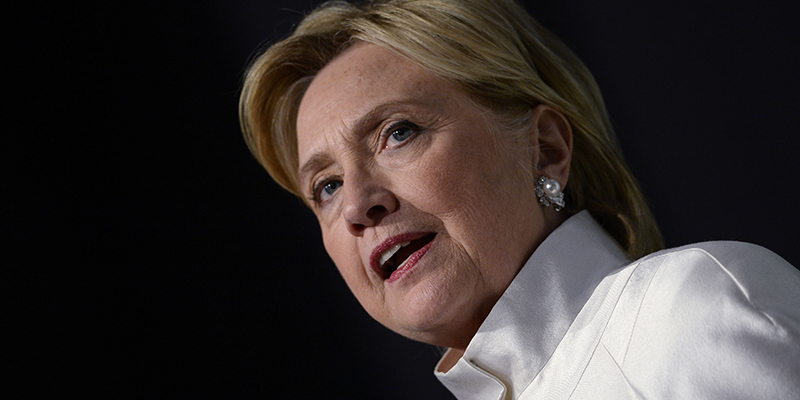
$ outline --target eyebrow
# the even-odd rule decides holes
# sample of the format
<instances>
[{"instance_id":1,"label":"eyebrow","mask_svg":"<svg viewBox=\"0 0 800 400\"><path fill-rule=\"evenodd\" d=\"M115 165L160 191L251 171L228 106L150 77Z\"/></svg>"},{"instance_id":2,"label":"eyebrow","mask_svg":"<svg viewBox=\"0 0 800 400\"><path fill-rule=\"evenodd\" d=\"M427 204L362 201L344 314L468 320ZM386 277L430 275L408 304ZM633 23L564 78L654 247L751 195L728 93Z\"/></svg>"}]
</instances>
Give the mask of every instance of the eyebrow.
<instances>
[{"instance_id":1,"label":"eyebrow","mask_svg":"<svg viewBox=\"0 0 800 400\"><path fill-rule=\"evenodd\" d=\"M315 153L298 171L298 176L301 182L303 177L310 172L314 171L319 170L332 163L331 158L326 155L322 153Z\"/></svg>"}]
</instances>

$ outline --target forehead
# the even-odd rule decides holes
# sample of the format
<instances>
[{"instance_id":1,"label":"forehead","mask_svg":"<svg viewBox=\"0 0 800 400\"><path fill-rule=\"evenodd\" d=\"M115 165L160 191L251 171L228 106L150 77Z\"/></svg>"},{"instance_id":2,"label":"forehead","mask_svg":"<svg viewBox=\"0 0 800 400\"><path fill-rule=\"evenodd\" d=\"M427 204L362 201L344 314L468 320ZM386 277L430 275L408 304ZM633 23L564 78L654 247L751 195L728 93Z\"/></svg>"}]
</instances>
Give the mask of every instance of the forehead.
<instances>
[{"instance_id":1,"label":"forehead","mask_svg":"<svg viewBox=\"0 0 800 400\"><path fill-rule=\"evenodd\" d=\"M372 112L377 108L385 105L418 102L434 105L441 97L442 90L453 89L448 84L424 69L403 58L394 52L373 44L365 43L357 43L341 54L320 71L311 83L300 103L297 121L298 149L300 164L319 151L333 139L346 140L354 128L356 121Z\"/></svg>"}]
</instances>

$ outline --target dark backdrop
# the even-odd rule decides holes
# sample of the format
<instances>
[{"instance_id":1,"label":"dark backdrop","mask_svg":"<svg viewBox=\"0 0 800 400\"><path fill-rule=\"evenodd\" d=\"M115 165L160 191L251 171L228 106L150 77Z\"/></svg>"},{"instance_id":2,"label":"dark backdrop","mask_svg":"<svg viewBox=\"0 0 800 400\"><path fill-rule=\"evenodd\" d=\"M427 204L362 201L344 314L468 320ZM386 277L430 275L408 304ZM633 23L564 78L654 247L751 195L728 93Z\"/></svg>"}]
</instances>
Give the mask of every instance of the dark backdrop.
<instances>
[{"instance_id":1,"label":"dark backdrop","mask_svg":"<svg viewBox=\"0 0 800 400\"><path fill-rule=\"evenodd\" d=\"M2 210L6 234L2 287L5 331L11 334L2 358L14 371L8 391L20 389L31 398L77 393L87 397L370 398L405 399L449 398L431 375L437 350L402 338L374 323L359 307L322 249L315 219L299 202L276 186L250 156L237 128L237 95L245 65L257 47L287 33L314 1L200 1L160 2L80 2L36 3L8 11L3 59L6 124ZM642 184L670 246L705 240L733 239L760 243L799 266L796 153L800 83L798 76L798 10L788 2L621 2L547 1L529 2L528 9L576 51L598 78L631 168Z\"/></svg>"}]
</instances>

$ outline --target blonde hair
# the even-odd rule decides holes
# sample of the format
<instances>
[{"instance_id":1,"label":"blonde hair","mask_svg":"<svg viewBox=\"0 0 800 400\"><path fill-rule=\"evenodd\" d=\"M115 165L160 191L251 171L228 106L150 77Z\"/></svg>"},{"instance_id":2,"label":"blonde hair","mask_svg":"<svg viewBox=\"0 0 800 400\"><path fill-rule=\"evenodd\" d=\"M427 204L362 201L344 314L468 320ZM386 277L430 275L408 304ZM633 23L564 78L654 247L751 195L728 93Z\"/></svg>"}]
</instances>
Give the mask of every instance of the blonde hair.
<instances>
[{"instance_id":1,"label":"blonde hair","mask_svg":"<svg viewBox=\"0 0 800 400\"><path fill-rule=\"evenodd\" d=\"M587 209L626 251L629 257L636 258L663 248L660 232L637 183L622 157L597 84L585 65L555 36L541 26L513 0L386 0L354 5L339 1L327 2L304 18L291 36L271 46L254 60L246 76L240 99L240 120L245 139L252 152L277 183L302 198L297 179L298 157L295 126L300 100L314 76L330 61L356 41L370 42L395 51L459 87L507 121L529 118L531 108L545 103L565 114L573 130L573 152L569 180L564 196L571 211Z\"/></svg>"}]
</instances>

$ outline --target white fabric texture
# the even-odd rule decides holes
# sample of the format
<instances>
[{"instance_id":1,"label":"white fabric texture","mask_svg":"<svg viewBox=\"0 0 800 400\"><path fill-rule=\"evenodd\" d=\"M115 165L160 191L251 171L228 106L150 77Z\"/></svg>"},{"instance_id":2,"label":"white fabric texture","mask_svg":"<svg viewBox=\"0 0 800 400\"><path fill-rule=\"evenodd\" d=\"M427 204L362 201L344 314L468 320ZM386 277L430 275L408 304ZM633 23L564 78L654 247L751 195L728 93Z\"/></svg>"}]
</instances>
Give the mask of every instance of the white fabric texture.
<instances>
[{"instance_id":1,"label":"white fabric texture","mask_svg":"<svg viewBox=\"0 0 800 400\"><path fill-rule=\"evenodd\" d=\"M493 309L461 357L449 371L443 372L438 364L435 375L459 399L800 399L800 272L769 250L750 244L734 242L709 242L658 252L630 264L615 241L584 211L568 219L539 246Z\"/></svg>"}]
</instances>

